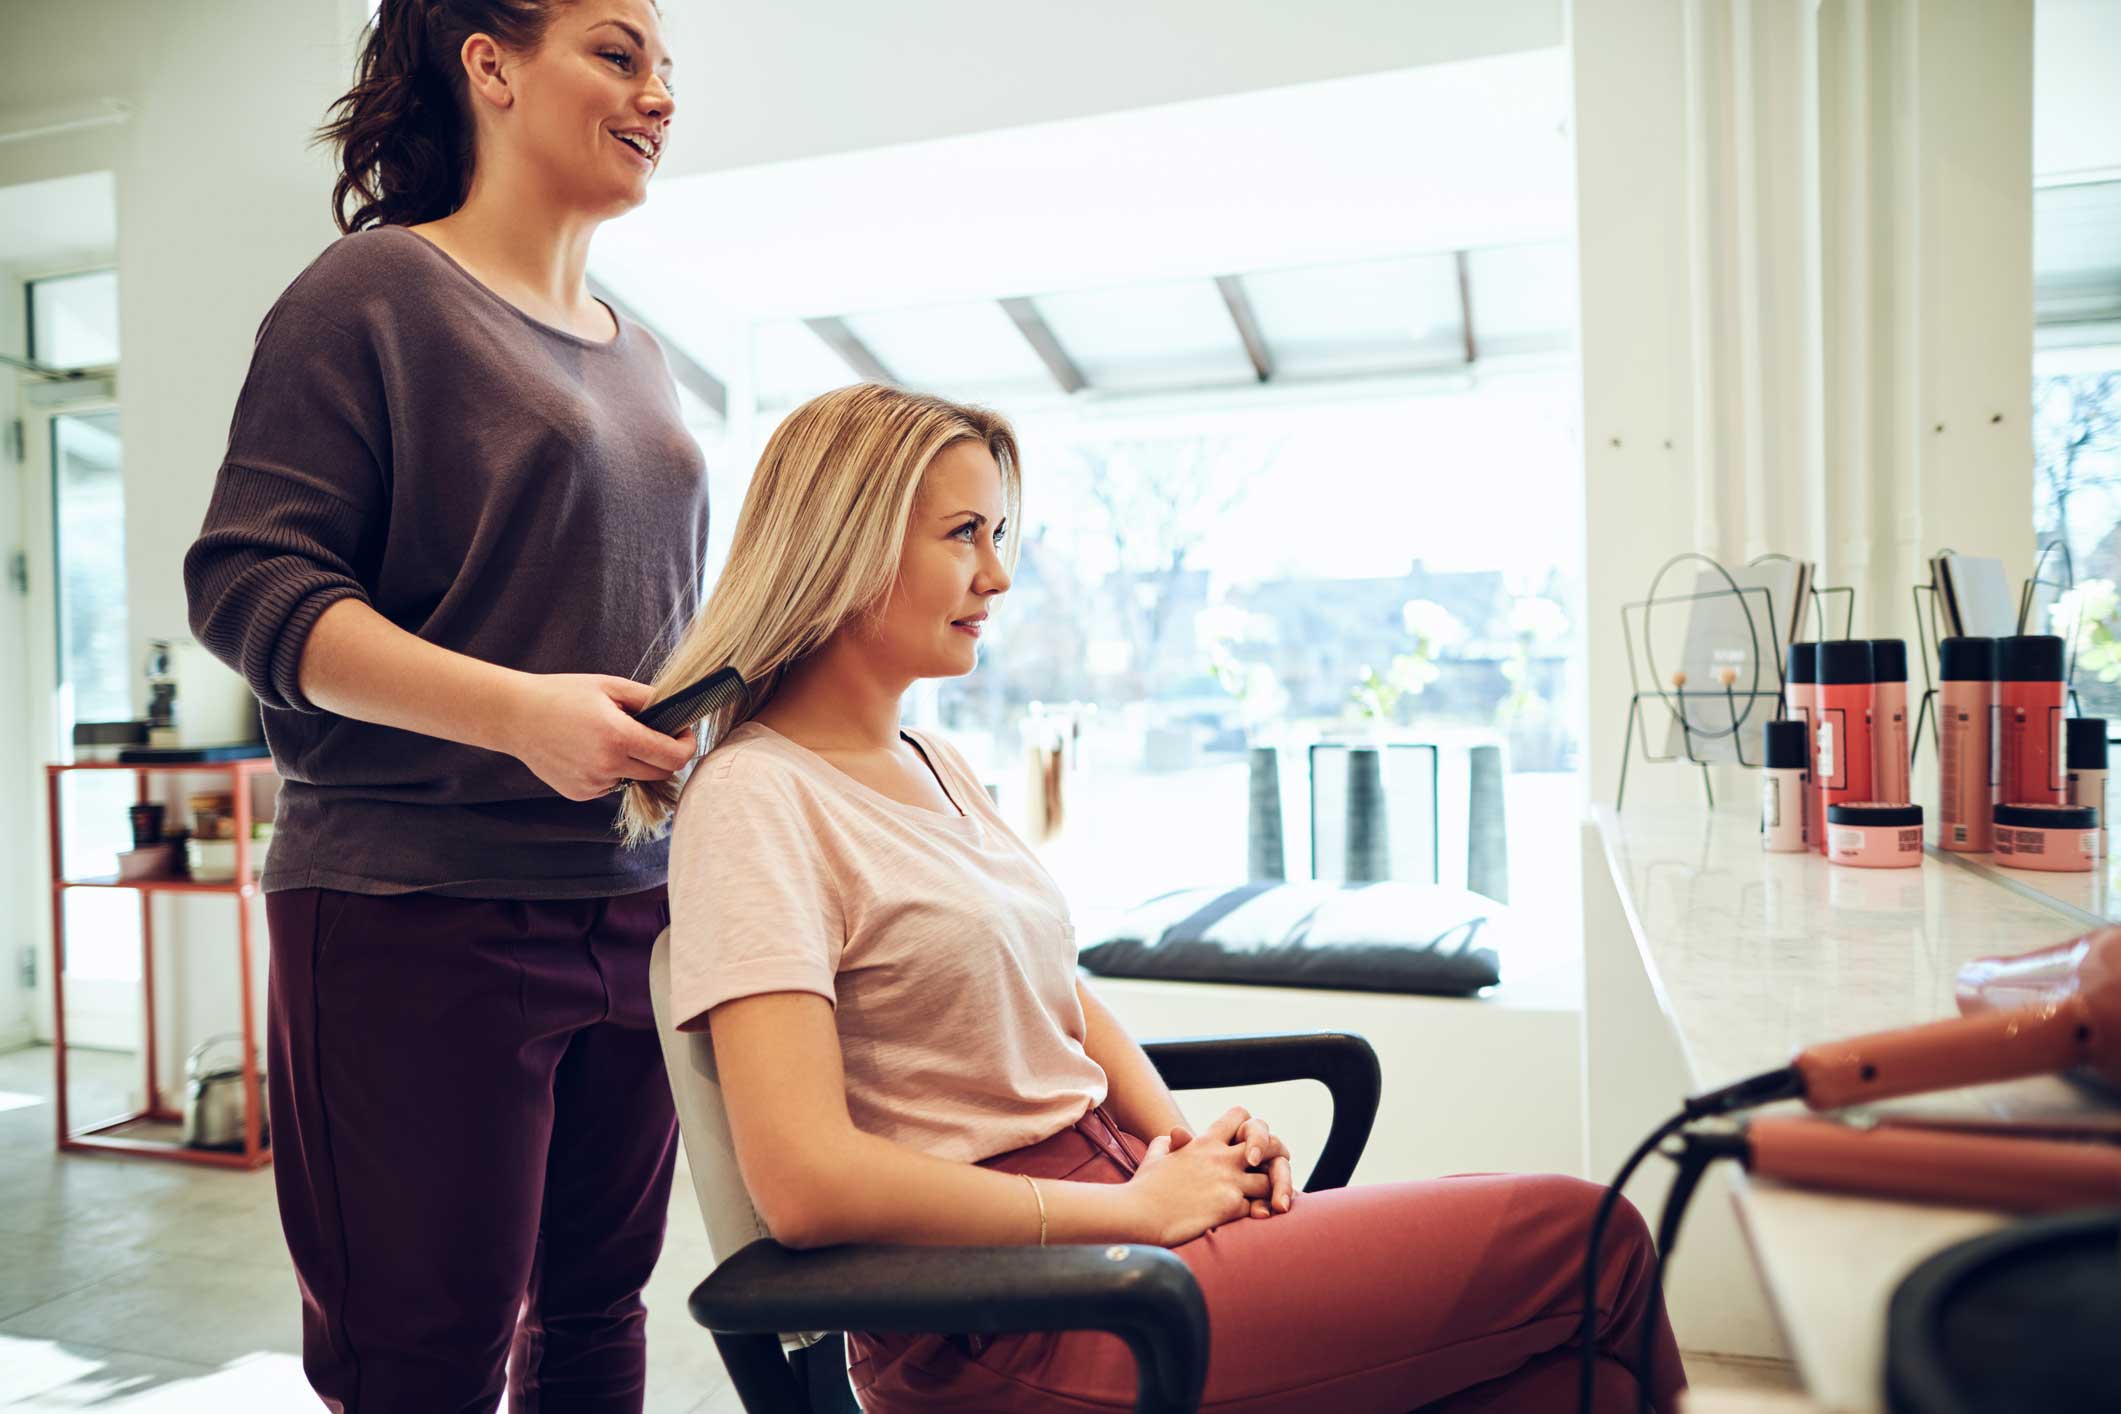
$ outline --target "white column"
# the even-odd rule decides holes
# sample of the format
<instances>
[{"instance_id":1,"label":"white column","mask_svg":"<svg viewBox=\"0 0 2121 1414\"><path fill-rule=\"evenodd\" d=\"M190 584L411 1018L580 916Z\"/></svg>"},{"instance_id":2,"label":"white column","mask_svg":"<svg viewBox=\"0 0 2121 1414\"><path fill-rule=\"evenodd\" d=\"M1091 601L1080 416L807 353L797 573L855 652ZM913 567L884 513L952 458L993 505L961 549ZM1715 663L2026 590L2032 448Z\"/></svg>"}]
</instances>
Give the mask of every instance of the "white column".
<instances>
[{"instance_id":1,"label":"white column","mask_svg":"<svg viewBox=\"0 0 2121 1414\"><path fill-rule=\"evenodd\" d=\"M1913 636L1911 589L1938 548L2002 557L2013 577L2031 570L2031 0L1570 0L1577 156L1585 477L1590 779L1595 801L1614 799L1631 681L1619 614L1672 554L1699 550L1732 565L1772 551L1817 561L1821 583L1855 587L1857 636ZM1687 1349L1775 1355L1782 1349L1727 1209L1696 1205L1671 1283L1673 1320ZM1609 1103L1601 1124L1601 1078L1626 1073L1625 1057L1601 1054L1597 1037L1617 1030L1587 1017L1588 1161L1602 1179L1639 1137ZM1643 764L1639 754L1628 781L1629 809L1704 809L1693 769ZM1594 946L1613 924L1586 864L1586 929ZM1743 803L1753 780L1732 771L1717 790ZM1661 750L1666 713L1651 703L1650 743ZM1659 633L1677 644L1683 612Z\"/></svg>"},{"instance_id":2,"label":"white column","mask_svg":"<svg viewBox=\"0 0 2121 1414\"><path fill-rule=\"evenodd\" d=\"M1576 114L1592 796L1613 798L1630 682L1618 615L1669 555L1695 549L1736 564L1771 550L1817 561L1822 583L1854 586L1858 636L1912 636L1911 590L1939 548L2002 557L2014 578L2031 570L2031 0L1822 0L1572 0L1570 22ZM1655 767L1632 774L1630 799L1700 798L1691 771Z\"/></svg>"}]
</instances>

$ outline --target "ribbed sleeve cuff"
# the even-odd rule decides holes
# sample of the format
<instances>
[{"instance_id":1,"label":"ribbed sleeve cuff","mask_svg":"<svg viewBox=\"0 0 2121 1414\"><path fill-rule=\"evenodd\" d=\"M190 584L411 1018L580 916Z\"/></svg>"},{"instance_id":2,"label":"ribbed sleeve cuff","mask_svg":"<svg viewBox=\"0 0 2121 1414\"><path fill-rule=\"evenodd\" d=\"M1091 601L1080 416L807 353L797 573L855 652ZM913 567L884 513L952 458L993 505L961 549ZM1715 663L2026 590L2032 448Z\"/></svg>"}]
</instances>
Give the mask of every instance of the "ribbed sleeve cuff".
<instances>
[{"instance_id":1,"label":"ribbed sleeve cuff","mask_svg":"<svg viewBox=\"0 0 2121 1414\"><path fill-rule=\"evenodd\" d=\"M185 559L185 577L194 631L206 647L241 674L264 706L285 710L319 712L299 689L299 669L306 641L321 613L340 599L369 597L351 567L365 528L363 509L299 479L231 464L222 469L202 532Z\"/></svg>"}]
</instances>

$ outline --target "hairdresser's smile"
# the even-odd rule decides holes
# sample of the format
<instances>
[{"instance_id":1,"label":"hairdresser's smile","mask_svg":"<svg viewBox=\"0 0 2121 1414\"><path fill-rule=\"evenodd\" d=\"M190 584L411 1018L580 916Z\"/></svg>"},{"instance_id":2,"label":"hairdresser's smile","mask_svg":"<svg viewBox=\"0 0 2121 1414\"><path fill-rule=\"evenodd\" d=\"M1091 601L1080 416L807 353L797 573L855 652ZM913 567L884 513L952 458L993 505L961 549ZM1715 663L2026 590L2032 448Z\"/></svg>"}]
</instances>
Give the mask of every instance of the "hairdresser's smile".
<instances>
[{"instance_id":1,"label":"hairdresser's smile","mask_svg":"<svg viewBox=\"0 0 2121 1414\"><path fill-rule=\"evenodd\" d=\"M611 130L610 134L631 161L646 170L652 171L659 160L663 137L661 129L633 127Z\"/></svg>"}]
</instances>

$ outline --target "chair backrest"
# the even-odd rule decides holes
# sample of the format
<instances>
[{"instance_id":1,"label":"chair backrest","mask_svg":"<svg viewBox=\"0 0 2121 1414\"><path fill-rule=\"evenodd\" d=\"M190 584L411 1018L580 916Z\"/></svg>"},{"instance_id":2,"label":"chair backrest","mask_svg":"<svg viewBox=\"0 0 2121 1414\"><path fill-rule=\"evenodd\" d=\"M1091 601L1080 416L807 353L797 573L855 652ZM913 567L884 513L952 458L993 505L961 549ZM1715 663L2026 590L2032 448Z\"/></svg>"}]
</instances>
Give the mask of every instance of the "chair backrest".
<instances>
[{"instance_id":1,"label":"chair backrest","mask_svg":"<svg viewBox=\"0 0 2121 1414\"><path fill-rule=\"evenodd\" d=\"M771 1235L749 1196L738 1165L709 1036L705 1031L680 1032L671 1013L670 935L666 928L653 945L650 962L651 1002L695 1194L706 1227L712 1256L717 1266L749 1243ZM793 1350L816 1342L824 1333L782 1333L783 1345Z\"/></svg>"}]
</instances>

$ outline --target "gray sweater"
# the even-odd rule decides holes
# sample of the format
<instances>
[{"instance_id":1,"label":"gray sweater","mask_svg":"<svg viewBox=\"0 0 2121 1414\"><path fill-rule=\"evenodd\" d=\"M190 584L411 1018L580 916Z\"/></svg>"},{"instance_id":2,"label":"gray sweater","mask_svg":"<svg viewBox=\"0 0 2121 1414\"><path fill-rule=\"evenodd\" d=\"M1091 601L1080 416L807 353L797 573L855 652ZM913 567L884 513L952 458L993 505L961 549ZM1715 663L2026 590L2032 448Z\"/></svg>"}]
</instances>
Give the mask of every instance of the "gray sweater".
<instances>
[{"instance_id":1,"label":"gray sweater","mask_svg":"<svg viewBox=\"0 0 2121 1414\"><path fill-rule=\"evenodd\" d=\"M625 851L612 828L619 798L568 802L507 755L324 712L301 696L297 670L309 631L331 603L357 597L402 629L451 651L532 673L594 673L646 678L698 606L707 515L703 456L682 424L672 379L653 335L621 317L616 339L598 345L540 323L508 304L421 236L389 226L337 240L287 290L263 321L201 534L186 556L184 574L193 634L253 687L284 787L263 887L530 899L608 896L664 883L666 844Z\"/></svg>"}]
</instances>

